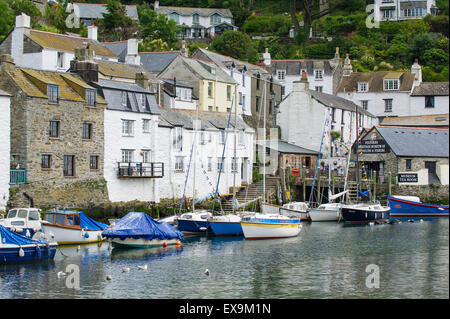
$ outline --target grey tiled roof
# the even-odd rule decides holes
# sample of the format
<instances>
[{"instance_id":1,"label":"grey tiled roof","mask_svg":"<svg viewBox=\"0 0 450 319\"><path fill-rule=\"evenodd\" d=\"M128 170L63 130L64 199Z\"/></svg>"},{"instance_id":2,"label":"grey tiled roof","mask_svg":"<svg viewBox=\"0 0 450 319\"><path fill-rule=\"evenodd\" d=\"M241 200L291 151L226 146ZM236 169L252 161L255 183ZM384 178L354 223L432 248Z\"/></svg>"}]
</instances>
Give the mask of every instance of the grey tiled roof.
<instances>
[{"instance_id":1,"label":"grey tiled roof","mask_svg":"<svg viewBox=\"0 0 450 319\"><path fill-rule=\"evenodd\" d=\"M269 69L271 70L272 74L276 74L276 70L280 69L282 70L286 70L286 75L297 75L301 76L300 72L303 68L307 70L307 74L311 76L314 75L314 69L324 69L324 75L332 75L333 71L333 67L330 63L330 60L272 60Z\"/></svg>"},{"instance_id":2,"label":"grey tiled roof","mask_svg":"<svg viewBox=\"0 0 450 319\"><path fill-rule=\"evenodd\" d=\"M345 110L354 112L356 108L360 114L367 115L365 116L375 117L375 116L361 107L357 105L351 101L345 99L337 96L313 90L310 90L312 97L318 101L326 106Z\"/></svg>"},{"instance_id":3,"label":"grey tiled roof","mask_svg":"<svg viewBox=\"0 0 450 319\"><path fill-rule=\"evenodd\" d=\"M107 109L113 110L134 112L156 114L160 114L160 109L159 109L156 101L155 94L151 93L148 89L145 89L135 84L116 81L100 80L97 82L93 82L92 85L102 90L103 95L108 104ZM136 94L146 94L146 102L147 108L142 108L138 103ZM128 101L127 106L122 105L122 93L123 91L127 92Z\"/></svg>"},{"instance_id":4,"label":"grey tiled roof","mask_svg":"<svg viewBox=\"0 0 450 319\"><path fill-rule=\"evenodd\" d=\"M155 11L158 13L162 13L167 15L174 12L178 13L180 15L190 16L196 13L200 16L209 16L215 14L213 13L217 13L219 14L223 17L232 18L233 16L230 10L229 9L209 8L201 8L183 7L165 6L161 6Z\"/></svg>"},{"instance_id":5,"label":"grey tiled roof","mask_svg":"<svg viewBox=\"0 0 450 319\"><path fill-rule=\"evenodd\" d=\"M118 60L121 62L125 62L125 58L127 54L127 41L119 41L115 42L106 42L100 43L103 45L108 48L118 56Z\"/></svg>"},{"instance_id":6,"label":"grey tiled roof","mask_svg":"<svg viewBox=\"0 0 450 319\"><path fill-rule=\"evenodd\" d=\"M295 154L314 155L318 155L318 152L298 146L287 142L282 140L274 141L267 140L266 143L262 142L257 142L258 145L262 146L266 145L266 147L270 148L284 154Z\"/></svg>"},{"instance_id":7,"label":"grey tiled roof","mask_svg":"<svg viewBox=\"0 0 450 319\"><path fill-rule=\"evenodd\" d=\"M414 96L448 96L449 94L449 82L422 82L421 84L415 87L414 87L413 91L411 95Z\"/></svg>"},{"instance_id":8,"label":"grey tiled roof","mask_svg":"<svg viewBox=\"0 0 450 319\"><path fill-rule=\"evenodd\" d=\"M103 18L103 13L107 12L106 5L104 4L100 4L78 3L74 3L74 6L79 8L80 18L90 19ZM138 16L137 7L134 5L126 5L126 10L127 16L134 20L138 20Z\"/></svg>"},{"instance_id":9,"label":"grey tiled roof","mask_svg":"<svg viewBox=\"0 0 450 319\"><path fill-rule=\"evenodd\" d=\"M166 52L143 52L139 53L141 64L146 71L156 74L160 72L177 57L181 53L178 51L170 51Z\"/></svg>"},{"instance_id":10,"label":"grey tiled roof","mask_svg":"<svg viewBox=\"0 0 450 319\"><path fill-rule=\"evenodd\" d=\"M10 96L12 95L2 90L0 90L0 96Z\"/></svg>"},{"instance_id":11,"label":"grey tiled roof","mask_svg":"<svg viewBox=\"0 0 450 319\"><path fill-rule=\"evenodd\" d=\"M449 133L448 129L413 128L405 127L396 127L376 126L377 131L383 138L397 156L426 157L449 157Z\"/></svg>"}]
</instances>

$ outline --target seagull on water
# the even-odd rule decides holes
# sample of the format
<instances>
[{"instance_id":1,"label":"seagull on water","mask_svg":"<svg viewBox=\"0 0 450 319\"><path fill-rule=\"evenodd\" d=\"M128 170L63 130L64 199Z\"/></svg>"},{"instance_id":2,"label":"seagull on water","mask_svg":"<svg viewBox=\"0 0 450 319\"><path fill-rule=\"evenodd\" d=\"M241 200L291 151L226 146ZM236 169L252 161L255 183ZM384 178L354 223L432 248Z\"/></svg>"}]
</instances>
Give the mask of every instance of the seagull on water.
<instances>
[{"instance_id":1,"label":"seagull on water","mask_svg":"<svg viewBox=\"0 0 450 319\"><path fill-rule=\"evenodd\" d=\"M136 266L140 269L145 270L147 270L147 265L139 266L140 265Z\"/></svg>"}]
</instances>

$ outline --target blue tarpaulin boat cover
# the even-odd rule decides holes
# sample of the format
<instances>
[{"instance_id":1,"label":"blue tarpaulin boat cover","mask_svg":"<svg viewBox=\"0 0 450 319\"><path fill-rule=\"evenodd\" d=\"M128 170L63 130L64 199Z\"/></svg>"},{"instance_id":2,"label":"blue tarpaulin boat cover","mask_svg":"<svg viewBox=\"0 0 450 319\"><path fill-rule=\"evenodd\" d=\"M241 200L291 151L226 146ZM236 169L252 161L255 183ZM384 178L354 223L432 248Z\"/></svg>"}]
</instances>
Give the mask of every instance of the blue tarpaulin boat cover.
<instances>
[{"instance_id":1,"label":"blue tarpaulin boat cover","mask_svg":"<svg viewBox=\"0 0 450 319\"><path fill-rule=\"evenodd\" d=\"M0 232L1 244L10 244L22 246L26 245L35 244L47 244L47 241L43 239L33 240L27 237L23 236L11 231L7 228L1 225L0 226Z\"/></svg>"},{"instance_id":2,"label":"blue tarpaulin boat cover","mask_svg":"<svg viewBox=\"0 0 450 319\"><path fill-rule=\"evenodd\" d=\"M56 211L56 213L63 214L70 214L79 213L80 215L80 226L82 229L97 230L104 230L108 225L98 222L89 217L81 211L74 211L65 210L61 211Z\"/></svg>"},{"instance_id":3,"label":"blue tarpaulin boat cover","mask_svg":"<svg viewBox=\"0 0 450 319\"><path fill-rule=\"evenodd\" d=\"M168 239L177 239L181 240L183 238L183 234L172 226L164 222L159 222L154 220L146 214L141 212L131 212L116 222L114 225L109 227L102 232L102 236L109 238L119 238L123 240L128 237L131 238L143 238L148 240L157 239L161 240Z\"/></svg>"}]
</instances>

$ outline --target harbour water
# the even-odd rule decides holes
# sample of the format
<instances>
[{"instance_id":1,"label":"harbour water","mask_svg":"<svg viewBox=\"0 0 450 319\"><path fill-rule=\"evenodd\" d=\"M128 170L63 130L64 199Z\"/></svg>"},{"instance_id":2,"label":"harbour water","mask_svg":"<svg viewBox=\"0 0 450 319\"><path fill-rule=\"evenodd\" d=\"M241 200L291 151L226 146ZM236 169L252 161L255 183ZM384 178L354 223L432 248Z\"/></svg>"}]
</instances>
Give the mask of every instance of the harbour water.
<instances>
[{"instance_id":1,"label":"harbour water","mask_svg":"<svg viewBox=\"0 0 450 319\"><path fill-rule=\"evenodd\" d=\"M0 298L206 298L449 298L449 219L440 220L389 225L361 226L350 227L333 223L319 223L305 224L299 236L287 239L247 241L243 238L193 237L183 239L182 247L124 250L112 249L108 242L83 246L78 251L77 246L59 248L54 261L24 264L0 265ZM68 264L80 268L79 289L67 287L67 277L58 278L57 272L66 271ZM366 281L370 273L366 272L367 265L376 265L379 270L379 288L367 288ZM137 265L148 265L147 271L139 269ZM122 272L123 267L130 267L130 272ZM205 269L209 269L210 275L205 275ZM105 279L109 274L113 280Z\"/></svg>"}]
</instances>

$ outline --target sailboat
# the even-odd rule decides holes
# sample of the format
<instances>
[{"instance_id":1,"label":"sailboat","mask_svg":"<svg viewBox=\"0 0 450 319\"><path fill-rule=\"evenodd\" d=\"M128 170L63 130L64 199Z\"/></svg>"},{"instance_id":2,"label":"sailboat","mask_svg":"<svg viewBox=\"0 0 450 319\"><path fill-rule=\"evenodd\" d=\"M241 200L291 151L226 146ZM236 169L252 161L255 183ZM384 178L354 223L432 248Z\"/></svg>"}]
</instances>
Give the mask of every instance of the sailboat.
<instances>
[{"instance_id":1,"label":"sailboat","mask_svg":"<svg viewBox=\"0 0 450 319\"><path fill-rule=\"evenodd\" d=\"M332 145L331 138L331 125L329 131L330 152L328 168L328 197L329 203L320 204L317 208L309 210L309 216L312 222L323 221L340 221L342 217L341 214L341 210L344 205L343 203L334 202L336 199L348 193L347 186L347 180L351 149L348 150L346 165L345 179L344 186L344 191L337 194L332 194L331 187L331 149ZM350 142L352 135L351 136L352 129L350 124Z\"/></svg>"},{"instance_id":2,"label":"sailboat","mask_svg":"<svg viewBox=\"0 0 450 319\"><path fill-rule=\"evenodd\" d=\"M295 219L282 215L278 212L272 213L266 213L256 213L253 215L241 218L241 225L245 239L267 239L292 237L296 236L300 233L302 226L300 219ZM266 160L266 102L266 92L267 80L264 78L264 87L263 91L264 103L264 119L263 123L264 127L264 137L263 164L265 168ZM265 169L263 170L263 191L262 208L265 204Z\"/></svg>"},{"instance_id":3,"label":"sailboat","mask_svg":"<svg viewBox=\"0 0 450 319\"><path fill-rule=\"evenodd\" d=\"M344 205L341 209L342 218L346 223L363 224L374 222L381 222L390 218L390 206L383 206L373 198L370 189L364 192L360 191L360 179L359 175L360 170L359 163L359 149L360 137L358 125L358 111L356 107L356 112L356 148L357 164L356 171L357 193L357 198L369 195L369 201L358 201Z\"/></svg>"},{"instance_id":4,"label":"sailboat","mask_svg":"<svg viewBox=\"0 0 450 319\"><path fill-rule=\"evenodd\" d=\"M194 122L194 134L190 157L189 165L188 170L186 175L185 186L185 191L186 189L189 174L192 157L194 157L194 166L193 187L192 210L193 211L181 214L183 204L185 195L185 192L183 192L183 197L180 206L180 216L176 218L177 229L185 235L201 235L206 234L212 232L208 220L213 215L208 211L204 209L200 210L195 210L195 193L196 163L196 157L197 135L199 123L198 116L198 106L196 112L196 119Z\"/></svg>"}]
</instances>

